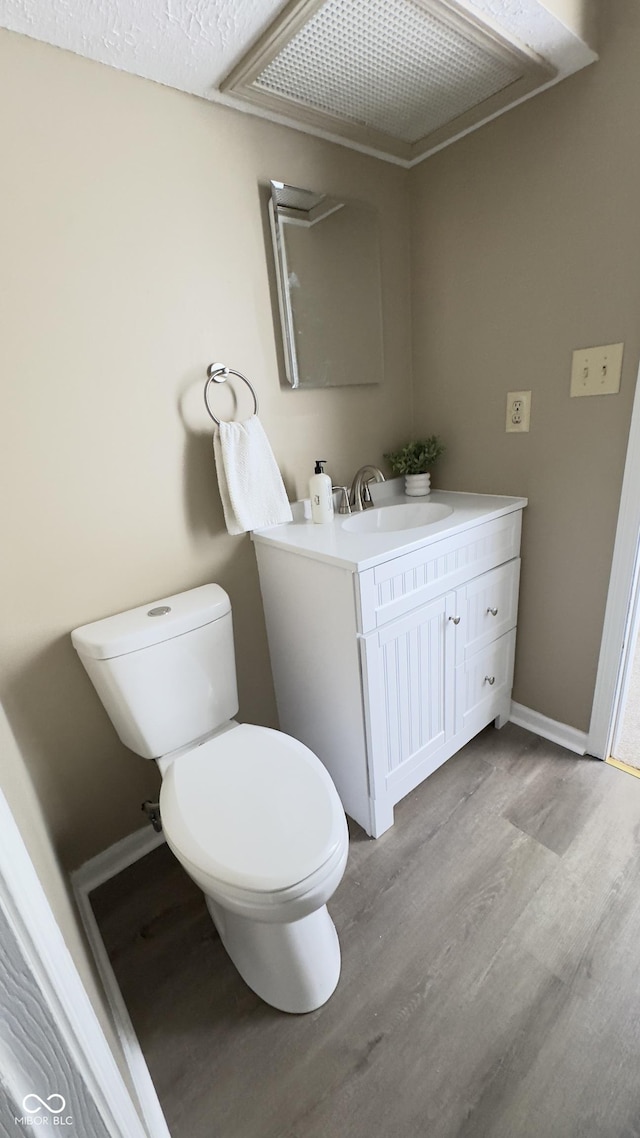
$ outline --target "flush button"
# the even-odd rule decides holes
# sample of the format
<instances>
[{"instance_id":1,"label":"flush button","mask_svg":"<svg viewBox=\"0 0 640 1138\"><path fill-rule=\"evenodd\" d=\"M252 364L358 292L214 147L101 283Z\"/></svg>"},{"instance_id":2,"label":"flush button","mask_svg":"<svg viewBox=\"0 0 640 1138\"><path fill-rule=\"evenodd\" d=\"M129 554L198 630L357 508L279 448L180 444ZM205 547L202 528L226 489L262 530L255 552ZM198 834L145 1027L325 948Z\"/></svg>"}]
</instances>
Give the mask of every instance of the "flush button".
<instances>
[{"instance_id":1,"label":"flush button","mask_svg":"<svg viewBox=\"0 0 640 1138\"><path fill-rule=\"evenodd\" d=\"M165 615L171 611L171 606L159 606L148 610L147 615L152 617L161 616Z\"/></svg>"}]
</instances>

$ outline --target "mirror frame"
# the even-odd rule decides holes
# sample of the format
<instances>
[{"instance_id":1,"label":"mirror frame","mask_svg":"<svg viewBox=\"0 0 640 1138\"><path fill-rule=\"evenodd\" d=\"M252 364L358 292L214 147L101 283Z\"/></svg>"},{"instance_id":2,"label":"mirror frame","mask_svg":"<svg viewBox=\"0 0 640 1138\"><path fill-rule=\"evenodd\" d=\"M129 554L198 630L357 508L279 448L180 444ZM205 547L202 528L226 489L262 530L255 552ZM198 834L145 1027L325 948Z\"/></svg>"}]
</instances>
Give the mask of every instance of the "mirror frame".
<instances>
[{"instance_id":1,"label":"mirror frame","mask_svg":"<svg viewBox=\"0 0 640 1138\"><path fill-rule=\"evenodd\" d=\"M285 242L278 222L276 193L277 189L284 189L287 184L271 180L268 207L276 271L276 278L280 319L283 337L286 378L293 389L300 387L300 380L294 332L293 315L287 282L289 275Z\"/></svg>"}]
</instances>

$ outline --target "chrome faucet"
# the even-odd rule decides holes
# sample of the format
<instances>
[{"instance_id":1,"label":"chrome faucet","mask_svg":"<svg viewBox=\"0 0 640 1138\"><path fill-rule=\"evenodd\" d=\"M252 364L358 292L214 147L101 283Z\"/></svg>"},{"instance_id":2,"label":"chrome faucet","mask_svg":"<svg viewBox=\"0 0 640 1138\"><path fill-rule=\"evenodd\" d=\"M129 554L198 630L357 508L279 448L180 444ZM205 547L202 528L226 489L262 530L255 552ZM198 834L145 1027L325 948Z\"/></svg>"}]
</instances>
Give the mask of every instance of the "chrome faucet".
<instances>
[{"instance_id":1,"label":"chrome faucet","mask_svg":"<svg viewBox=\"0 0 640 1138\"><path fill-rule=\"evenodd\" d=\"M338 512L343 515L352 513L349 497L349 489L345 486L332 486L332 493L338 492L340 496Z\"/></svg>"},{"instance_id":2,"label":"chrome faucet","mask_svg":"<svg viewBox=\"0 0 640 1138\"><path fill-rule=\"evenodd\" d=\"M369 489L369 482L374 481L378 483L385 481L385 477L377 467L370 465L366 465L359 469L354 477L351 489L351 503L353 511L361 511L373 506Z\"/></svg>"}]
</instances>

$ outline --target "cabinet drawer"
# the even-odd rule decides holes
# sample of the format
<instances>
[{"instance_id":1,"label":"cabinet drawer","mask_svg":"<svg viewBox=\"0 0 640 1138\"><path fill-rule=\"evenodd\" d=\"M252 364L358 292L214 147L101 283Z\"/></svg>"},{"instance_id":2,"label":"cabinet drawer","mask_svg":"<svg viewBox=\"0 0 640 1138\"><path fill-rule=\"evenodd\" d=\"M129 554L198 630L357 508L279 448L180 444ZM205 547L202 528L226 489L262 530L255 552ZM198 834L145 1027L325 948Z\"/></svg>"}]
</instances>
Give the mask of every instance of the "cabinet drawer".
<instances>
[{"instance_id":1,"label":"cabinet drawer","mask_svg":"<svg viewBox=\"0 0 640 1138\"><path fill-rule=\"evenodd\" d=\"M521 510L512 513L431 543L415 551L390 560L363 572L356 577L360 632L367 633L489 570L518 556L521 530Z\"/></svg>"},{"instance_id":2,"label":"cabinet drawer","mask_svg":"<svg viewBox=\"0 0 640 1138\"><path fill-rule=\"evenodd\" d=\"M515 628L476 654L467 659L456 668L456 691L455 733L469 733L482 728L492 718L492 708L497 714L504 699L512 688L515 644Z\"/></svg>"},{"instance_id":3,"label":"cabinet drawer","mask_svg":"<svg viewBox=\"0 0 640 1138\"><path fill-rule=\"evenodd\" d=\"M458 665L516 626L520 571L520 558L511 561L475 578L458 592L457 603L460 611L461 621L457 630L456 661Z\"/></svg>"}]
</instances>

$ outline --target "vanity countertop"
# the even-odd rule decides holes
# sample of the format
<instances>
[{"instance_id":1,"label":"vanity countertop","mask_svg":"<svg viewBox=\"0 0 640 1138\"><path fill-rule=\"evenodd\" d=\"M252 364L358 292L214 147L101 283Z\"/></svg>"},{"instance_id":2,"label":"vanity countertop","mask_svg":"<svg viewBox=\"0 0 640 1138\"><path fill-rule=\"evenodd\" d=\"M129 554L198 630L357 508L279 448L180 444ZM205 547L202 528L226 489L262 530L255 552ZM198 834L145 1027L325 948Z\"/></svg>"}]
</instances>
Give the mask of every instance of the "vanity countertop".
<instances>
[{"instance_id":1,"label":"vanity countertop","mask_svg":"<svg viewBox=\"0 0 640 1138\"><path fill-rule=\"evenodd\" d=\"M294 504L294 520L290 523L252 532L252 539L302 556L340 566L354 572L360 572L400 555L406 554L458 532L467 527L479 525L527 506L527 498L440 491L432 491L428 498L409 497L398 491L400 479L370 486L374 505L381 507L403 503L414 504L421 501L449 506L453 512L444 519L425 526L405 530L375 533L351 533L342 526L347 517L336 513L332 522L317 524L301 518L301 503Z\"/></svg>"}]
</instances>

